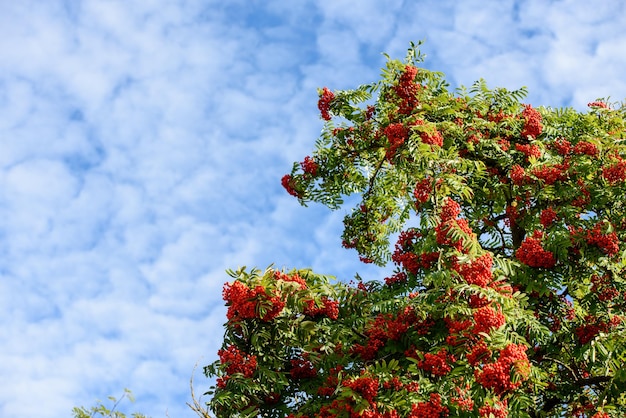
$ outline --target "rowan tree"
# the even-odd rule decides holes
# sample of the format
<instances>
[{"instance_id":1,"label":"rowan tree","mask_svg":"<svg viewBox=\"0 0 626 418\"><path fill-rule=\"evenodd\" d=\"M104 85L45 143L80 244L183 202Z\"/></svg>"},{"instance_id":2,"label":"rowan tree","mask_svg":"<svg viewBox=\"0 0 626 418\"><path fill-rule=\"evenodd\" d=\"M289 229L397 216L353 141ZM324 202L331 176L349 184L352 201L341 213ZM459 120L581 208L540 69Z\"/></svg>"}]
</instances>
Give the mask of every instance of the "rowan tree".
<instances>
[{"instance_id":1,"label":"rowan tree","mask_svg":"<svg viewBox=\"0 0 626 418\"><path fill-rule=\"evenodd\" d=\"M361 201L344 219L343 246L357 251L364 263L395 264L394 274L374 282L338 280L306 270L279 271L275 269L230 271L233 280L224 286L223 296L228 308L225 337L218 360L204 369L206 374L217 378L208 406L218 417L541 417L626 417L626 279L626 106L601 100L592 101L584 113L570 108L535 107L522 103L527 90L489 89L482 79L468 89L449 90L443 74L418 67L424 58L413 43L404 61L389 59L378 82L343 91L320 90L319 108L325 125L312 153L281 180L284 187L303 204L316 201L337 210L347 195L358 195Z\"/></svg>"}]
</instances>

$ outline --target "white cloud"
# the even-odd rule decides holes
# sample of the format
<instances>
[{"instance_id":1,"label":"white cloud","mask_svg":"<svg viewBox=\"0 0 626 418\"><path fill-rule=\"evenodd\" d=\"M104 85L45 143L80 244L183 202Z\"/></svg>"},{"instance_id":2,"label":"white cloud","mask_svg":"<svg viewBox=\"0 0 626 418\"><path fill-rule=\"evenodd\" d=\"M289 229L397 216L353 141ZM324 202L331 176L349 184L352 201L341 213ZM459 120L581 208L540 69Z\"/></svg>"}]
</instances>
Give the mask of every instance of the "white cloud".
<instances>
[{"instance_id":1,"label":"white cloud","mask_svg":"<svg viewBox=\"0 0 626 418\"><path fill-rule=\"evenodd\" d=\"M619 52L626 43L626 37L621 29L626 23L626 13L622 4L617 3L597 5L568 2L569 6L561 10L551 9L548 15L554 29L555 39L551 44L542 68L548 81L554 90L568 91L572 98L572 104L583 109L586 103L598 97L612 96L620 100L626 97L626 86L619 74L626 64L624 56Z\"/></svg>"},{"instance_id":2,"label":"white cloud","mask_svg":"<svg viewBox=\"0 0 626 418\"><path fill-rule=\"evenodd\" d=\"M428 67L447 72L452 82L468 84L483 76L491 86L529 86L533 103L583 105L598 96L626 97L622 73L625 43L623 6L614 2L598 7L573 1L502 3L436 1L416 2L312 2L179 0L134 2L93 0L4 3L0 7L0 229L0 312L5 319L0 325L0 416L68 416L71 406L118 395L128 386L138 398L137 410L158 417L192 416L185 405L193 364L213 361L221 340L224 309L220 296L226 268L242 266L311 267L349 281L357 270L370 279L385 276L376 269L358 265L356 253L342 250L339 236L343 211L331 212L317 204L305 209L280 188L279 177L309 153L321 128L317 107L316 87L348 88L375 80L384 61L381 51L402 58L410 40L427 39ZM196 384L205 391L207 381L197 372Z\"/></svg>"}]
</instances>

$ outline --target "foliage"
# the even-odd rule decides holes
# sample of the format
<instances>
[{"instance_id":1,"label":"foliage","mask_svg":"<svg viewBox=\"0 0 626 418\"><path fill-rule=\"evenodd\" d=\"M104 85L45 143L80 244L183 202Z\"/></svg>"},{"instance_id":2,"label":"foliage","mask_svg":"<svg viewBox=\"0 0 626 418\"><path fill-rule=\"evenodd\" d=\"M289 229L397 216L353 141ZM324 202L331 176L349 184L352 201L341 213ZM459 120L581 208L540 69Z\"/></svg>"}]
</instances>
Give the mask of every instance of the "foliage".
<instances>
[{"instance_id":1,"label":"foliage","mask_svg":"<svg viewBox=\"0 0 626 418\"><path fill-rule=\"evenodd\" d=\"M413 44L404 62L389 59L378 82L347 91L320 90L319 109L326 124L313 152L282 179L283 186L302 203L319 202L338 209L347 195L358 194L362 201L344 218L343 246L357 250L365 263L395 263L395 274L380 281L347 283L305 270L282 271L238 269L224 289L228 321L219 360L205 367L206 375L218 377L208 406L219 417L479 417L626 417L626 279L626 159L626 107L600 100L590 103L588 112L523 105L526 90L489 89L482 79L469 88L450 92L442 74L417 67L423 58Z\"/></svg>"},{"instance_id":2,"label":"foliage","mask_svg":"<svg viewBox=\"0 0 626 418\"><path fill-rule=\"evenodd\" d=\"M82 407L74 407L72 411L74 418L91 418L101 416L99 417L118 418L127 418L126 414L117 410L120 403L124 398L128 399L131 403L135 401L131 391L128 389L124 389L124 394L118 399L112 396L107 397L112 404L112 407L108 407L103 403L97 400L97 405L93 406L89 409ZM129 417L138 418L149 418L141 413L132 413Z\"/></svg>"}]
</instances>

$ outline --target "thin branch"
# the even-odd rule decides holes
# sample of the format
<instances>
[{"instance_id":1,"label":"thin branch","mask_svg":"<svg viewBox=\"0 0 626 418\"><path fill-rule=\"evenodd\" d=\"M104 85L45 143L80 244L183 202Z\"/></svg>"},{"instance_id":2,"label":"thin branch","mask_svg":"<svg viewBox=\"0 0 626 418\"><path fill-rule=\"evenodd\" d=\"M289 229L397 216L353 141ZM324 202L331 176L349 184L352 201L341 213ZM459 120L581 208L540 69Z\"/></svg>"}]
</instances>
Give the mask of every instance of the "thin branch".
<instances>
[{"instance_id":1,"label":"thin branch","mask_svg":"<svg viewBox=\"0 0 626 418\"><path fill-rule=\"evenodd\" d=\"M190 388L193 405L187 402L187 404L199 417L204 418L213 418L209 415L208 408L205 409L200 403L198 399L196 399L193 384L193 378L198 365L197 361L194 366L190 380Z\"/></svg>"},{"instance_id":2,"label":"thin branch","mask_svg":"<svg viewBox=\"0 0 626 418\"><path fill-rule=\"evenodd\" d=\"M573 368L572 368L568 365L560 360L545 356L544 355L543 359L548 360L560 365L568 370L571 375L575 381L579 381L579 375L575 372Z\"/></svg>"},{"instance_id":3,"label":"thin branch","mask_svg":"<svg viewBox=\"0 0 626 418\"><path fill-rule=\"evenodd\" d=\"M364 194L363 200L364 202L371 192L374 186L374 183L379 172L381 170L384 163L386 159L386 157L385 157L381 159L381 160L375 169L375 170L371 178L370 177L368 188Z\"/></svg>"},{"instance_id":4,"label":"thin branch","mask_svg":"<svg viewBox=\"0 0 626 418\"><path fill-rule=\"evenodd\" d=\"M543 359L551 361L567 369L573 378L575 385L581 387L593 385L598 385L609 381L613 378L610 376L594 376L586 378L581 377L579 373L576 373L576 371L565 363L560 360L545 356L544 355Z\"/></svg>"},{"instance_id":5,"label":"thin branch","mask_svg":"<svg viewBox=\"0 0 626 418\"><path fill-rule=\"evenodd\" d=\"M580 387L594 385L598 385L602 386L601 383L604 383L609 381L613 378L610 376L592 376L594 377L576 379L575 384Z\"/></svg>"}]
</instances>

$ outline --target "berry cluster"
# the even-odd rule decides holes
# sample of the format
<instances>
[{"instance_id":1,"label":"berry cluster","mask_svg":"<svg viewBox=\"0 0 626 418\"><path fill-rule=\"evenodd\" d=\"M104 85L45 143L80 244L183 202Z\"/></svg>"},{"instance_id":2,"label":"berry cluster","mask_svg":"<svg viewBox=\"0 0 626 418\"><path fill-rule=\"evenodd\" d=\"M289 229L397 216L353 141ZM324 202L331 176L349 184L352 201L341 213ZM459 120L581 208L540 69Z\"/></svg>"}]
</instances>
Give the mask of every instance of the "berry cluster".
<instances>
[{"instance_id":1,"label":"berry cluster","mask_svg":"<svg viewBox=\"0 0 626 418\"><path fill-rule=\"evenodd\" d=\"M461 213L461 209L459 203L447 197L442 207L440 216L442 222L445 222L456 219Z\"/></svg>"},{"instance_id":2,"label":"berry cluster","mask_svg":"<svg viewBox=\"0 0 626 418\"><path fill-rule=\"evenodd\" d=\"M291 195L295 197L300 198L302 197L302 193L296 189L294 179L291 175L287 174L281 178L281 183L284 189Z\"/></svg>"},{"instance_id":3,"label":"berry cluster","mask_svg":"<svg viewBox=\"0 0 626 418\"><path fill-rule=\"evenodd\" d=\"M404 252L408 250L412 249L412 247L422 235L417 229L408 229L401 232L398 237L395 247L397 252Z\"/></svg>"},{"instance_id":4,"label":"berry cluster","mask_svg":"<svg viewBox=\"0 0 626 418\"><path fill-rule=\"evenodd\" d=\"M622 182L626 181L626 161L618 157L618 161L612 165L603 167L602 171L602 175L604 179L612 185Z\"/></svg>"},{"instance_id":5,"label":"berry cluster","mask_svg":"<svg viewBox=\"0 0 626 418\"><path fill-rule=\"evenodd\" d=\"M476 381L484 387L493 390L497 395L519 388L523 380L528 378L530 371L530 365L526 353L526 349L523 345L509 344L500 354L498 360L492 363L485 364L482 370L475 370L475 375ZM512 371L516 377L512 381Z\"/></svg>"},{"instance_id":6,"label":"berry cluster","mask_svg":"<svg viewBox=\"0 0 626 418\"><path fill-rule=\"evenodd\" d=\"M545 227L543 228L547 228L555 222L558 218L558 216L556 212L552 207L549 207L541 211L540 216L540 223Z\"/></svg>"},{"instance_id":7,"label":"berry cluster","mask_svg":"<svg viewBox=\"0 0 626 418\"><path fill-rule=\"evenodd\" d=\"M303 379L315 377L317 376L317 371L313 365L308 359L300 358L296 358L289 361L291 365L290 374L293 379Z\"/></svg>"},{"instance_id":8,"label":"berry cluster","mask_svg":"<svg viewBox=\"0 0 626 418\"><path fill-rule=\"evenodd\" d=\"M593 411L596 407L586 399L584 399L583 402L574 404L574 406L571 411L571 416L577 418L585 418L590 416L590 411Z\"/></svg>"},{"instance_id":9,"label":"berry cluster","mask_svg":"<svg viewBox=\"0 0 626 418\"><path fill-rule=\"evenodd\" d=\"M619 251L619 240L615 232L605 233L603 232L605 224L599 221L592 229L587 231L585 239L588 245L595 245L604 253L609 256L615 256Z\"/></svg>"},{"instance_id":10,"label":"berry cluster","mask_svg":"<svg viewBox=\"0 0 626 418\"><path fill-rule=\"evenodd\" d=\"M227 306L227 318L231 321L236 322L247 319L259 318L258 310L262 306L266 311L260 319L264 321L270 321L278 316L284 308L285 304L278 296L269 296L263 286L257 286L253 289L236 280L233 284L225 283L222 294Z\"/></svg>"},{"instance_id":11,"label":"berry cluster","mask_svg":"<svg viewBox=\"0 0 626 418\"><path fill-rule=\"evenodd\" d=\"M486 253L466 263L460 263L455 259L452 261L452 269L458 273L468 284L474 284L485 288L492 280L493 276L492 272L493 258L491 253Z\"/></svg>"},{"instance_id":12,"label":"berry cluster","mask_svg":"<svg viewBox=\"0 0 626 418\"><path fill-rule=\"evenodd\" d=\"M392 255L392 260L398 265L402 266L407 271L413 274L417 274L420 269L426 270L431 268L438 259L440 254L436 252L417 254L409 252L405 253L394 252Z\"/></svg>"},{"instance_id":13,"label":"berry cluster","mask_svg":"<svg viewBox=\"0 0 626 418\"><path fill-rule=\"evenodd\" d=\"M390 380L385 381L382 385L384 389L391 389L395 391L397 391L403 388L405 386L402 382L397 376L393 376Z\"/></svg>"},{"instance_id":14,"label":"berry cluster","mask_svg":"<svg viewBox=\"0 0 626 418\"><path fill-rule=\"evenodd\" d=\"M572 150L572 146L571 142L566 139L562 138L559 138L555 140L555 141L552 145L552 147L556 150L559 155L565 156L569 155Z\"/></svg>"},{"instance_id":15,"label":"berry cluster","mask_svg":"<svg viewBox=\"0 0 626 418\"><path fill-rule=\"evenodd\" d=\"M473 133L467 137L467 142L471 144L478 144L480 141L482 137L483 136L479 133Z\"/></svg>"},{"instance_id":16,"label":"berry cluster","mask_svg":"<svg viewBox=\"0 0 626 418\"><path fill-rule=\"evenodd\" d=\"M445 317L444 320L447 327L450 335L460 334L467 330L471 327L472 323L471 319L463 319L463 320L448 318L450 317Z\"/></svg>"},{"instance_id":17,"label":"berry cluster","mask_svg":"<svg viewBox=\"0 0 626 418\"><path fill-rule=\"evenodd\" d=\"M592 285L591 289L591 293L596 294L599 300L604 302L612 300L619 296L619 291L613 287L611 277L607 275L601 276L593 275L591 279Z\"/></svg>"},{"instance_id":18,"label":"berry cluster","mask_svg":"<svg viewBox=\"0 0 626 418\"><path fill-rule=\"evenodd\" d=\"M227 313L227 318L230 320L236 320L251 319L256 317L256 301L254 300L256 293L244 284L236 280L233 284L227 283L224 285L222 294L223 298L227 303L228 308Z\"/></svg>"},{"instance_id":19,"label":"berry cluster","mask_svg":"<svg viewBox=\"0 0 626 418\"><path fill-rule=\"evenodd\" d=\"M380 380L363 375L356 378L343 380L342 386L349 388L367 402L365 410L363 403L352 396L348 396L333 400L329 405L323 405L315 416L318 418L337 418L341 417L358 418L401 418L395 409L387 410L383 412L379 411L377 403L374 400L378 394ZM318 390L318 394L325 396L330 396L336 389L338 383L336 378L329 377L326 384ZM300 415L290 414L286 418L307 418ZM331 375L336 376L336 373L342 368L331 369Z\"/></svg>"},{"instance_id":20,"label":"berry cluster","mask_svg":"<svg viewBox=\"0 0 626 418\"><path fill-rule=\"evenodd\" d=\"M397 113L406 115L411 114L413 110L418 104L417 93L421 86L414 81L418 71L416 67L407 65L399 80L398 84L393 89L401 100L400 106Z\"/></svg>"},{"instance_id":21,"label":"berry cluster","mask_svg":"<svg viewBox=\"0 0 626 418\"><path fill-rule=\"evenodd\" d=\"M464 242L462 238L455 240L451 237L455 230L473 237L473 232L466 219L453 219L437 225L435 228L436 236L436 242L440 245L444 245L454 247L459 251L463 252Z\"/></svg>"},{"instance_id":22,"label":"berry cluster","mask_svg":"<svg viewBox=\"0 0 626 418\"><path fill-rule=\"evenodd\" d=\"M403 252L395 251L392 255L392 261L396 264L400 266L405 270L413 274L417 274L421 267L421 263L418 255L414 253L410 252ZM396 278L400 279L401 275Z\"/></svg>"},{"instance_id":23,"label":"berry cluster","mask_svg":"<svg viewBox=\"0 0 626 418\"><path fill-rule=\"evenodd\" d=\"M479 409L479 413L481 418L504 418L508 417L508 402L505 398L505 400L501 402L496 400L493 405L485 405Z\"/></svg>"},{"instance_id":24,"label":"berry cluster","mask_svg":"<svg viewBox=\"0 0 626 418\"><path fill-rule=\"evenodd\" d=\"M427 202L430 196L432 189L432 179L427 177L417 182L413 192L416 202L416 206L418 207L423 204Z\"/></svg>"},{"instance_id":25,"label":"berry cluster","mask_svg":"<svg viewBox=\"0 0 626 418\"><path fill-rule=\"evenodd\" d=\"M303 311L304 314L311 317L315 317L324 316L334 320L338 319L339 313L339 302L331 300L328 297L324 296L321 298L322 306L318 307L315 301L311 299L305 300L304 303L305 303Z\"/></svg>"},{"instance_id":26,"label":"berry cluster","mask_svg":"<svg viewBox=\"0 0 626 418\"><path fill-rule=\"evenodd\" d=\"M398 148L403 145L408 138L408 131L405 126L401 123L391 123L384 129L384 133L388 140L389 145L386 154L386 159L391 160L396 153Z\"/></svg>"},{"instance_id":27,"label":"berry cluster","mask_svg":"<svg viewBox=\"0 0 626 418\"><path fill-rule=\"evenodd\" d=\"M422 269L429 269L439 259L439 252L430 252L419 254L414 253L414 247L418 239L422 236L420 232L414 229L410 229L401 232L396 243L394 251L392 255L392 260L395 264L400 266L409 273L416 274ZM389 279L390 283L403 281L406 277L400 273Z\"/></svg>"},{"instance_id":28,"label":"berry cluster","mask_svg":"<svg viewBox=\"0 0 626 418\"><path fill-rule=\"evenodd\" d=\"M591 108L608 108L608 106L605 102L599 101L594 101L587 104L587 106Z\"/></svg>"},{"instance_id":29,"label":"berry cluster","mask_svg":"<svg viewBox=\"0 0 626 418\"><path fill-rule=\"evenodd\" d=\"M522 138L532 137L530 138L535 139L542 133L542 117L540 113L530 105L526 105L521 115L525 119L525 123L521 133Z\"/></svg>"},{"instance_id":30,"label":"berry cluster","mask_svg":"<svg viewBox=\"0 0 626 418\"><path fill-rule=\"evenodd\" d=\"M310 156L306 156L302 162L301 161L300 165L304 173L314 177L316 176L319 168L319 166Z\"/></svg>"},{"instance_id":31,"label":"berry cluster","mask_svg":"<svg viewBox=\"0 0 626 418\"><path fill-rule=\"evenodd\" d=\"M449 373L452 368L448 362L448 360L453 360L448 354L445 348L441 348L436 354L426 353L424 355L424 359L418 362L418 367L436 376L443 376Z\"/></svg>"},{"instance_id":32,"label":"berry cluster","mask_svg":"<svg viewBox=\"0 0 626 418\"><path fill-rule=\"evenodd\" d=\"M511 167L510 173L509 175L513 184L519 186L526 184L529 180L529 178L526 174L524 168L523 168L519 165L516 164Z\"/></svg>"},{"instance_id":33,"label":"berry cluster","mask_svg":"<svg viewBox=\"0 0 626 418\"><path fill-rule=\"evenodd\" d=\"M318 103L318 107L321 113L321 116L324 120L329 121L331 120L330 111L330 105L332 101L335 97L334 93L326 87L324 87L319 99Z\"/></svg>"},{"instance_id":34,"label":"berry cluster","mask_svg":"<svg viewBox=\"0 0 626 418\"><path fill-rule=\"evenodd\" d=\"M420 133L420 137L423 143L431 145L435 145L441 147L443 144L443 137L442 133L432 126L431 128L427 130ZM420 121L422 125L424 122Z\"/></svg>"},{"instance_id":35,"label":"berry cluster","mask_svg":"<svg viewBox=\"0 0 626 418\"><path fill-rule=\"evenodd\" d=\"M384 279L387 286L401 285L406 283L408 279L408 277L405 272L398 272Z\"/></svg>"},{"instance_id":36,"label":"berry cluster","mask_svg":"<svg viewBox=\"0 0 626 418\"><path fill-rule=\"evenodd\" d=\"M225 387L227 382L233 374L240 373L245 377L248 378L252 377L257 367L257 360L256 356L244 353L233 345L229 345L225 350L219 350L218 354L221 364L226 366L225 370L226 375L217 379L217 383L218 387L223 388Z\"/></svg>"},{"instance_id":37,"label":"berry cluster","mask_svg":"<svg viewBox=\"0 0 626 418\"><path fill-rule=\"evenodd\" d=\"M622 317L615 315L609 321L589 315L584 318L583 325L581 325L574 330L577 338L581 344L587 344L597 336L600 332L608 332L620 325L622 321Z\"/></svg>"},{"instance_id":38,"label":"berry cluster","mask_svg":"<svg viewBox=\"0 0 626 418\"><path fill-rule=\"evenodd\" d=\"M461 411L471 412L474 408L474 402L472 398L471 399L471 394L468 394L469 384L465 389L458 386L454 388L458 395L458 396L450 398L450 402L453 404Z\"/></svg>"},{"instance_id":39,"label":"berry cluster","mask_svg":"<svg viewBox=\"0 0 626 418\"><path fill-rule=\"evenodd\" d=\"M486 363L490 359L492 355L492 351L488 348L484 340L481 339L478 343L475 344L466 356L469 364L475 367Z\"/></svg>"},{"instance_id":40,"label":"berry cluster","mask_svg":"<svg viewBox=\"0 0 626 418\"><path fill-rule=\"evenodd\" d=\"M539 231L535 231L532 237L526 237L515 253L518 260L531 267L538 268L552 268L556 263L556 261L553 253L544 249L543 248L541 242L542 233Z\"/></svg>"},{"instance_id":41,"label":"berry cluster","mask_svg":"<svg viewBox=\"0 0 626 418\"><path fill-rule=\"evenodd\" d=\"M487 298L477 294L471 294L468 299L468 303L470 307L475 309L480 308L481 308L490 304L492 302Z\"/></svg>"},{"instance_id":42,"label":"berry cluster","mask_svg":"<svg viewBox=\"0 0 626 418\"><path fill-rule=\"evenodd\" d=\"M500 139L498 139L497 143L501 150L505 152L509 151L511 143L507 140L502 138Z\"/></svg>"},{"instance_id":43,"label":"berry cluster","mask_svg":"<svg viewBox=\"0 0 626 418\"><path fill-rule=\"evenodd\" d=\"M375 319L366 326L365 334L367 338L365 345L357 344L353 345L351 352L359 356L365 360L370 360L374 358L378 352L389 340L398 341L410 329L415 330L418 334L423 335L428 333L433 322L429 319L419 320L412 307L408 307L398 313L396 317L390 314L378 314Z\"/></svg>"},{"instance_id":44,"label":"berry cluster","mask_svg":"<svg viewBox=\"0 0 626 418\"><path fill-rule=\"evenodd\" d=\"M575 145L573 149L573 153L577 155L587 155L595 158L599 156L599 151L598 147L594 144L586 141L580 141Z\"/></svg>"},{"instance_id":45,"label":"berry cluster","mask_svg":"<svg viewBox=\"0 0 626 418\"><path fill-rule=\"evenodd\" d=\"M372 378L366 376L363 376L347 381L342 382L343 385L350 388L356 392L369 402L370 404L374 402L374 398L376 397L378 393L379 383L378 379Z\"/></svg>"},{"instance_id":46,"label":"berry cluster","mask_svg":"<svg viewBox=\"0 0 626 418\"><path fill-rule=\"evenodd\" d=\"M571 205L578 207L583 208L590 203L590 193L582 178L577 179L577 184L580 195L573 199Z\"/></svg>"},{"instance_id":47,"label":"berry cluster","mask_svg":"<svg viewBox=\"0 0 626 418\"><path fill-rule=\"evenodd\" d=\"M485 306L474 311L473 316L475 324L473 329L476 334L483 333L489 333L491 330L500 328L506 321L506 320L501 310L496 310L490 306Z\"/></svg>"},{"instance_id":48,"label":"berry cluster","mask_svg":"<svg viewBox=\"0 0 626 418\"><path fill-rule=\"evenodd\" d=\"M536 168L532 170L532 174L542 181L547 185L552 185L557 181L561 181L567 179L567 170L569 167L569 163L564 163L562 164L558 164L551 166L546 165L541 167Z\"/></svg>"},{"instance_id":49,"label":"berry cluster","mask_svg":"<svg viewBox=\"0 0 626 418\"><path fill-rule=\"evenodd\" d=\"M417 404L413 404L411 412L408 417L411 418L435 418L444 417L448 416L448 408L441 405L441 398L439 394L435 393L431 393L428 401L420 402Z\"/></svg>"},{"instance_id":50,"label":"berry cluster","mask_svg":"<svg viewBox=\"0 0 626 418\"><path fill-rule=\"evenodd\" d=\"M339 400L335 400L329 405L322 406L319 412L314 416L317 418L377 418L401 418L396 410L387 410L383 412L379 412L376 404L373 404L371 407L364 410L355 408L352 404L349 399L343 399ZM293 415L288 415L287 418L291 417ZM306 417L298 417L301 418L308 418Z\"/></svg>"},{"instance_id":51,"label":"berry cluster","mask_svg":"<svg viewBox=\"0 0 626 418\"><path fill-rule=\"evenodd\" d=\"M303 279L296 273L292 275L288 275L279 271L275 271L274 274L274 279L278 281L279 280L287 282L291 282L296 283L299 285L300 290L304 290L307 289L307 284L305 280Z\"/></svg>"},{"instance_id":52,"label":"berry cluster","mask_svg":"<svg viewBox=\"0 0 626 418\"><path fill-rule=\"evenodd\" d=\"M528 158L540 158L541 156L541 150L537 145L531 144L516 144L515 146L516 150L521 152Z\"/></svg>"}]
</instances>

